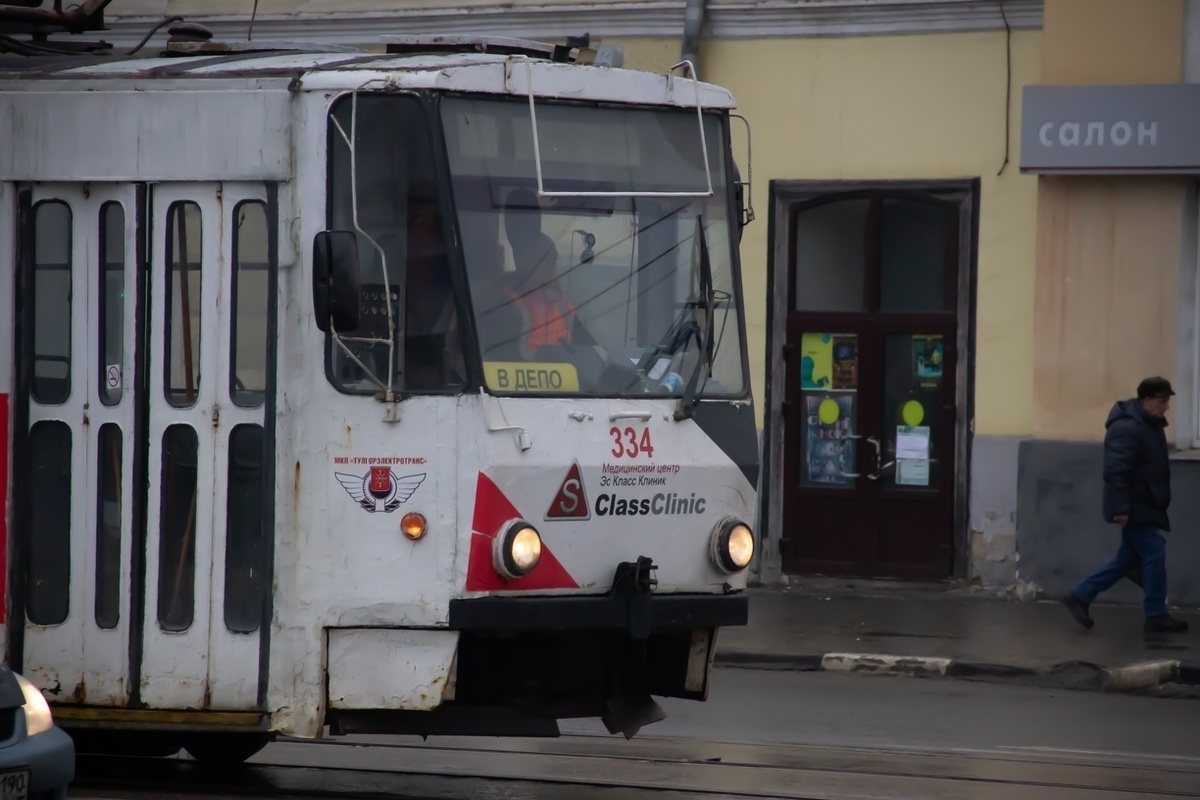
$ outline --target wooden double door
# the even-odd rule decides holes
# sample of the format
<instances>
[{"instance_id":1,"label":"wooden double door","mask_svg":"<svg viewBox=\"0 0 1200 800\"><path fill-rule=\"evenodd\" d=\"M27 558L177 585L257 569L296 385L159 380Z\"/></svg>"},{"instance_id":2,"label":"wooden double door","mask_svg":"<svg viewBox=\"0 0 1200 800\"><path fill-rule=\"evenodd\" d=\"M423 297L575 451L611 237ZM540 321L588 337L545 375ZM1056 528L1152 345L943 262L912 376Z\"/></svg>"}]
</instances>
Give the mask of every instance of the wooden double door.
<instances>
[{"instance_id":1,"label":"wooden double door","mask_svg":"<svg viewBox=\"0 0 1200 800\"><path fill-rule=\"evenodd\" d=\"M960 441L958 398L960 274L968 250L961 243L970 221L962 199L933 192L870 190L833 194L792 204L788 210L790 296L784 350L784 569L793 573L909 579L940 579L952 574Z\"/></svg>"}]
</instances>

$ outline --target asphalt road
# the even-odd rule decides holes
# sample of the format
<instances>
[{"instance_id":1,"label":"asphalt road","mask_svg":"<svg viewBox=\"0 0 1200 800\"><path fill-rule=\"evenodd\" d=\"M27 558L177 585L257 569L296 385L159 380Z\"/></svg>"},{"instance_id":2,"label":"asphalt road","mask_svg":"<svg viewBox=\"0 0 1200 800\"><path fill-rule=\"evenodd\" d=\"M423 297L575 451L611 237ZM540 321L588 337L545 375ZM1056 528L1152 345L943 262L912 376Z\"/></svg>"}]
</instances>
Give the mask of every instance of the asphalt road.
<instances>
[{"instance_id":1,"label":"asphalt road","mask_svg":"<svg viewBox=\"0 0 1200 800\"><path fill-rule=\"evenodd\" d=\"M207 775L185 759L131 762L82 761L74 800L215 797L384 797L457 800L594 800L782 797L808 800L889 799L1146 800L1169 797L1200 797L1200 702L1038 689L956 681L719 669L709 703L663 702L669 717L630 742L603 734L597 722L563 723L563 738L550 740L387 737L349 737L310 742L277 742L259 754L243 772Z\"/></svg>"}]
</instances>

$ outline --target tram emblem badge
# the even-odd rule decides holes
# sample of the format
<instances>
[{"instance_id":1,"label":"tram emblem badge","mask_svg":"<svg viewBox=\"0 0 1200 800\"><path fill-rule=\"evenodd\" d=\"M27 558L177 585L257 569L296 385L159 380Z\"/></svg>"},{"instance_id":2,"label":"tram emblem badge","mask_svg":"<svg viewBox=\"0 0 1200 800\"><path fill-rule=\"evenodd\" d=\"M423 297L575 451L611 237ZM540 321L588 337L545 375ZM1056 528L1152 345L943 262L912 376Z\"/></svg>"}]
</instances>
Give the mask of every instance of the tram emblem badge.
<instances>
[{"instance_id":1,"label":"tram emblem badge","mask_svg":"<svg viewBox=\"0 0 1200 800\"><path fill-rule=\"evenodd\" d=\"M389 513L394 511L402 504L408 501L416 490L425 480L427 473L412 474L399 477L388 467L372 467L366 475L358 475L334 472L336 478L352 499L367 511L373 513L380 512Z\"/></svg>"}]
</instances>

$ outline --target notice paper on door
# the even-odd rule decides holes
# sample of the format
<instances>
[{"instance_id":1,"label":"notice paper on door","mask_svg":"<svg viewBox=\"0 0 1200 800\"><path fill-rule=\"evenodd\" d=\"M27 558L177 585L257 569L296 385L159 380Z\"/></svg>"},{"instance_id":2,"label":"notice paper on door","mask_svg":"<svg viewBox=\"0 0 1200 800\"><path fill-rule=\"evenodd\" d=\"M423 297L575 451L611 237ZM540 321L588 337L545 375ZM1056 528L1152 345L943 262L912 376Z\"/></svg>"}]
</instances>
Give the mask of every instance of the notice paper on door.
<instances>
[{"instance_id":1,"label":"notice paper on door","mask_svg":"<svg viewBox=\"0 0 1200 800\"><path fill-rule=\"evenodd\" d=\"M927 460L929 456L929 448L930 430L928 426L898 426L896 440L896 460Z\"/></svg>"},{"instance_id":2,"label":"notice paper on door","mask_svg":"<svg viewBox=\"0 0 1200 800\"><path fill-rule=\"evenodd\" d=\"M898 459L896 463L896 485L929 486L930 462L926 459Z\"/></svg>"}]
</instances>

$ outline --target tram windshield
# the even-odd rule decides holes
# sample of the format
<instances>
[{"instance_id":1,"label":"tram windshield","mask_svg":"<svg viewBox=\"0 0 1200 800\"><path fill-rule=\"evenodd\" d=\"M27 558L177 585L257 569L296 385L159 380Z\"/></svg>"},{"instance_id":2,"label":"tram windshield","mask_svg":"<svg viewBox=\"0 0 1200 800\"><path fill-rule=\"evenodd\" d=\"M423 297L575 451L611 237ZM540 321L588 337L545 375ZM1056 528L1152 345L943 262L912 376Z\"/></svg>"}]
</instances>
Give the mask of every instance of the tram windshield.
<instances>
[{"instance_id":1,"label":"tram windshield","mask_svg":"<svg viewBox=\"0 0 1200 800\"><path fill-rule=\"evenodd\" d=\"M543 189L551 195L539 197L532 119L527 100L446 96L439 103L451 184L445 187L427 104L416 96L360 93L335 100L329 123L329 228L356 232L362 273L358 328L339 340L327 339L329 379L343 392L374 393L386 385L400 392L458 393L467 385L465 325L457 307L453 277L454 256L462 254L488 390L499 393L538 393L604 396L743 397L747 382L733 268L734 250L723 117L705 113L704 142L695 109L604 107L538 101L537 124ZM452 194L454 219L446 218L445 194Z\"/></svg>"},{"instance_id":2,"label":"tram windshield","mask_svg":"<svg viewBox=\"0 0 1200 800\"><path fill-rule=\"evenodd\" d=\"M733 246L721 117L706 114L703 144L695 110L640 109L537 103L536 120L543 188L552 195L539 198L530 104L521 101L450 97L441 104L455 206L488 388L497 392L607 395L730 396L744 393L745 377L733 271ZM705 197L710 178L714 194Z\"/></svg>"}]
</instances>

